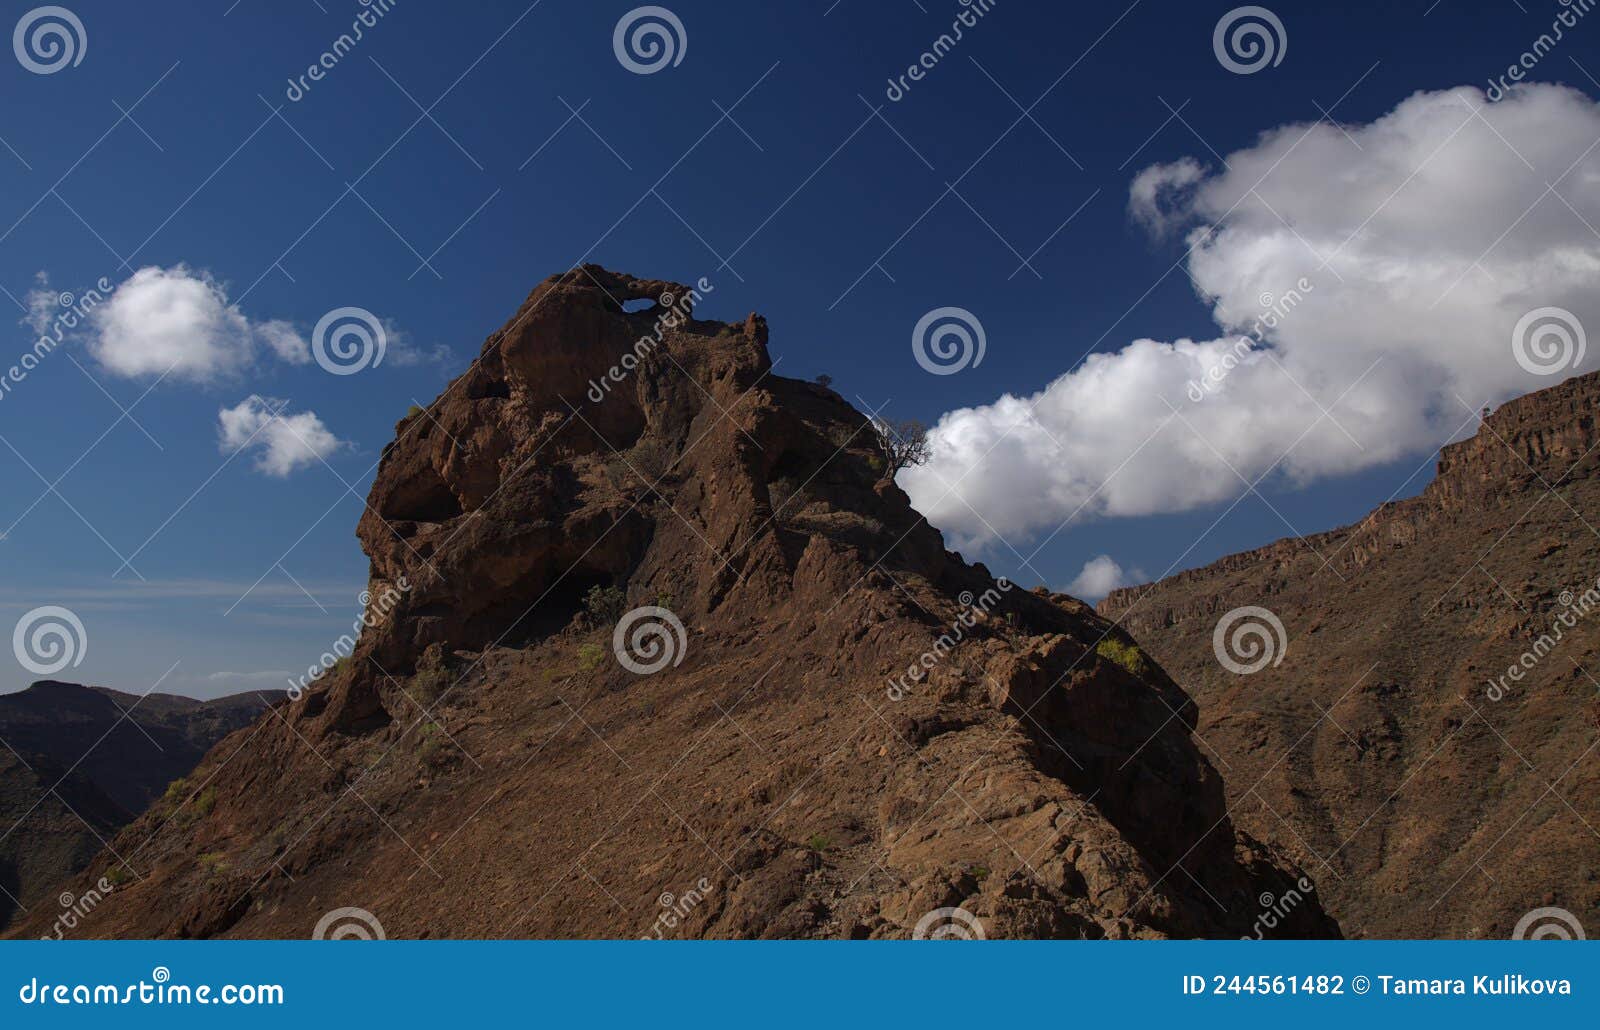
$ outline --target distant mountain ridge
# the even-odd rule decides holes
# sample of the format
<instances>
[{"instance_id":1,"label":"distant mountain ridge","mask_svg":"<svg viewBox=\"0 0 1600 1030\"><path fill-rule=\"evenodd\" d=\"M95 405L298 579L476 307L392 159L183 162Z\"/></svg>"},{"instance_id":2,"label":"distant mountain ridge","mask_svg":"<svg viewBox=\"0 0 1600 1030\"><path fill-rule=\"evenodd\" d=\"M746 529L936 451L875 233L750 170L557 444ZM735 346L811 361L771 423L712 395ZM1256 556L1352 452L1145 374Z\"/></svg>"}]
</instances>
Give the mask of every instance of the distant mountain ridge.
<instances>
[{"instance_id":1,"label":"distant mountain ridge","mask_svg":"<svg viewBox=\"0 0 1600 1030\"><path fill-rule=\"evenodd\" d=\"M57 883L83 867L121 827L143 812L174 781L186 776L210 747L229 733L248 724L270 704L282 699L283 691L252 692L206 701L166 694L134 695L107 688L44 680L16 693L0 695L0 848L0 927L22 906L29 906Z\"/></svg>"},{"instance_id":2,"label":"distant mountain ridge","mask_svg":"<svg viewBox=\"0 0 1600 1030\"><path fill-rule=\"evenodd\" d=\"M1473 436L1441 449L1435 479L1415 497L1382 505L1353 526L1276 542L1146 585L1115 590L1099 605L1194 693L1201 710L1197 734L1222 765L1233 815L1249 831L1288 850L1315 875L1325 902L1348 934L1373 936L1502 936L1533 907L1557 906L1600 926L1600 612L1587 613L1600 588L1600 373L1591 373L1510 401L1488 415ZM1223 619L1250 605L1265 608L1282 622L1281 662L1243 676L1222 666L1214 637Z\"/></svg>"}]
</instances>

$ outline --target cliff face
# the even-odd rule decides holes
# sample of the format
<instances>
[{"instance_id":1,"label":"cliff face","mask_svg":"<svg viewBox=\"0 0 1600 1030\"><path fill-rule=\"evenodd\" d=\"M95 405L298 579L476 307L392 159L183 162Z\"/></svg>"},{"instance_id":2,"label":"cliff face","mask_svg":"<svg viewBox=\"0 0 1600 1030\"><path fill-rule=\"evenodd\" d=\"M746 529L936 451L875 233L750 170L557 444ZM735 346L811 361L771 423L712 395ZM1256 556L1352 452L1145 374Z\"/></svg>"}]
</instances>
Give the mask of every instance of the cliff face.
<instances>
[{"instance_id":1,"label":"cliff face","mask_svg":"<svg viewBox=\"0 0 1600 1030\"><path fill-rule=\"evenodd\" d=\"M203 702L177 696L154 694L143 698L109 689L43 680L22 691L0 696L0 871L0 927L18 912L45 898L52 886L85 867L115 833L181 777L186 775L217 740L250 722L282 692L272 691Z\"/></svg>"},{"instance_id":2,"label":"cliff face","mask_svg":"<svg viewBox=\"0 0 1600 1030\"><path fill-rule=\"evenodd\" d=\"M1382 506L1354 526L1273 544L1144 586L1116 590L1098 606L1194 691L1202 709L1198 733L1222 759L1235 818L1318 872L1324 899L1348 932L1376 936L1491 936L1508 934L1521 914L1551 904L1584 916L1600 907L1600 806L1595 749L1600 612L1591 613L1600 571L1600 483L1596 480L1600 375L1590 374L1504 404L1469 438L1441 450L1437 478L1416 497ZM1265 607L1283 623L1282 661L1245 676L1228 670L1216 656L1214 635L1227 614L1247 605Z\"/></svg>"},{"instance_id":3,"label":"cliff face","mask_svg":"<svg viewBox=\"0 0 1600 1030\"><path fill-rule=\"evenodd\" d=\"M727 325L693 317L698 291L586 267L544 281L440 399L403 420L381 463L358 534L372 564L370 621L353 657L239 740L224 742L196 770L214 803L159 805L112 844L134 846L137 878L85 922L88 935L309 936L325 912L362 907L392 936L909 936L925 918L989 936L1337 935L1308 879L1229 822L1220 778L1191 738L1195 705L1159 667L1127 658L1132 646L1094 647L1110 627L1079 601L1014 589L948 551L888 479L869 423L833 391L774 375L760 316Z\"/></svg>"}]
</instances>

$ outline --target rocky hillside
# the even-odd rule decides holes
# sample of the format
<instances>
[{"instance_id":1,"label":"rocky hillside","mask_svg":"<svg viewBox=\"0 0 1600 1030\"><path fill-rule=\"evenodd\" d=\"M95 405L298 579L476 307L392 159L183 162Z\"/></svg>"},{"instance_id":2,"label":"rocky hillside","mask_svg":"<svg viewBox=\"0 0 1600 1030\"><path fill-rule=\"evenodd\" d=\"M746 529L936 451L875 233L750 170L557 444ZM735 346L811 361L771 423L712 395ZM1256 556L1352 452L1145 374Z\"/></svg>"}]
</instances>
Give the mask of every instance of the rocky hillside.
<instances>
[{"instance_id":1,"label":"rocky hillside","mask_svg":"<svg viewBox=\"0 0 1600 1030\"><path fill-rule=\"evenodd\" d=\"M43 680L22 691L0 696L0 869L0 926L50 892L51 887L85 867L118 830L187 773L220 738L252 721L281 691L245 694L206 702L161 693L141 697L103 688Z\"/></svg>"},{"instance_id":2,"label":"rocky hillside","mask_svg":"<svg viewBox=\"0 0 1600 1030\"><path fill-rule=\"evenodd\" d=\"M1382 506L1356 525L1235 555L1155 584L1116 591L1099 606L1192 690L1201 705L1200 737L1223 766L1233 817L1252 833L1281 845L1316 875L1323 899L1348 934L1378 937L1503 937L1533 907L1558 906L1600 924L1600 540L1600 468L1596 454L1600 374L1590 374L1511 402L1491 414L1472 437L1441 450L1437 477L1419 496ZM1252 624L1269 628L1273 661L1235 632ZM1228 615L1246 606L1265 608L1283 624L1280 636L1260 614ZM1256 672L1231 672L1217 657L1218 647L1237 665Z\"/></svg>"},{"instance_id":3,"label":"rocky hillside","mask_svg":"<svg viewBox=\"0 0 1600 1030\"><path fill-rule=\"evenodd\" d=\"M405 418L384 454L358 534L372 564L370 624L353 658L243 740L224 741L192 776L214 800L198 813L190 796L159 804L113 842L131 851L138 878L93 912L80 932L101 936L307 937L334 910L359 907L391 937L906 937L916 932L1018 937L1336 935L1313 886L1276 851L1237 831L1225 815L1223 782L1191 737L1196 707L1181 688L1080 602L1014 589L948 551L884 473L883 455L864 417L830 389L773 375L762 317L726 324L693 317L698 291L586 267L544 281L437 401Z\"/></svg>"}]
</instances>

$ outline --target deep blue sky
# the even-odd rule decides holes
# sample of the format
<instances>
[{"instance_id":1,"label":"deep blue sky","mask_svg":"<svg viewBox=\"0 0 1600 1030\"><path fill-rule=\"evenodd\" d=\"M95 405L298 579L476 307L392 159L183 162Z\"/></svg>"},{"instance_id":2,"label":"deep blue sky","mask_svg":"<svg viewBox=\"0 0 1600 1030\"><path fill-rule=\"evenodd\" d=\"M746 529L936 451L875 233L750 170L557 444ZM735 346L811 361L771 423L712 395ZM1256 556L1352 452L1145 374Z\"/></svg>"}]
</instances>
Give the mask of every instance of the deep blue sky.
<instances>
[{"instance_id":1,"label":"deep blue sky","mask_svg":"<svg viewBox=\"0 0 1600 1030\"><path fill-rule=\"evenodd\" d=\"M417 349L448 348L449 359L334 378L311 366L268 365L222 386L161 383L89 451L149 383L107 376L80 350L65 346L0 402L0 454L4 628L34 605L64 603L86 622L88 657L65 676L142 692L177 662L162 688L204 694L262 684L213 676L302 668L354 619L367 565L352 535L377 454L412 400L430 400L541 278L585 259L643 276L717 282L700 315L733 319L757 309L769 317L780 373L803 378L827 372L845 397L931 423L946 409L1040 388L1091 344L1212 333L1208 312L1175 262L1182 244L1153 242L1127 218L1127 183L1142 166L1179 157L1246 146L1264 129L1313 118L1343 95L1340 118L1370 121L1416 90L1479 84L1507 62L1507 40L1536 37L1554 4L1417 0L1368 6L1275 2L1291 40L1285 62L1261 76L1230 75L1212 55L1211 28L1231 3L1070 4L1001 0L948 59L884 114L903 141L865 106L948 25L956 4L938 0L672 1L689 37L682 64L655 75L632 75L612 56L612 27L634 4L568 0L440 5L403 0L300 102L286 102L285 85L349 26L353 1L74 2L89 41L81 64L50 75L31 74L6 54L0 79L0 286L22 299L42 269L56 288L76 289L147 264L209 270L252 319L288 319L306 331L329 308L358 304L393 322ZM358 446L279 480L239 458L219 471L216 412L253 392L288 400ZM1061 533L1033 564L1058 588L1100 552L1155 576L1168 568L1222 509L1089 524ZM1297 530L1329 529L1384 501L1418 465L1413 462L1299 491L1278 483L1266 493ZM942 304L971 308L988 330L983 366L943 378L921 373L908 352L909 327ZM1250 498L1181 558L1187 567L1288 534L1280 518ZM1594 91L1568 63L1551 61L1540 76ZM1039 579L998 552L980 557L1030 586ZM962 201L947 196L891 249L891 245L960 176ZM32 676L10 664L0 689L21 688ZM33 336L19 323L7 337L19 355ZM1008 125L1047 88L1030 121ZM5 27L33 5L9 3ZM1013 246L1039 271L1018 273Z\"/></svg>"}]
</instances>

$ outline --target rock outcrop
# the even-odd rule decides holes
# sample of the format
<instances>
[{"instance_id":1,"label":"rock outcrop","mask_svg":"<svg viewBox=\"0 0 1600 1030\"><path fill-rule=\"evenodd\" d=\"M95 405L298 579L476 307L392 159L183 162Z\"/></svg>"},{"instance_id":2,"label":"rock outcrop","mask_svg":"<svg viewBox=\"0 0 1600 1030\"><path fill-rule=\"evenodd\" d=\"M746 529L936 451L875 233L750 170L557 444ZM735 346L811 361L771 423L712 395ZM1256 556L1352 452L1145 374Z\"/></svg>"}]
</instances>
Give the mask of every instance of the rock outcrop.
<instances>
[{"instance_id":1,"label":"rock outcrop","mask_svg":"<svg viewBox=\"0 0 1600 1030\"><path fill-rule=\"evenodd\" d=\"M1221 779L1191 737L1197 710L1183 690L1089 608L1070 598L1015 589L949 551L888 478L872 425L832 390L773 375L765 320L703 321L692 310L710 289L633 278L590 265L544 281L437 400L403 420L384 454L357 534L372 563L368 624L353 657L243 740L224 741L196 772L216 791L213 808L193 818L159 806L115 844L155 837L133 860L140 878L90 915L85 933L120 936L309 936L325 912L359 906L394 936L908 937L927 918L991 937L1336 936L1304 874L1230 823ZM1286 910L1261 929L1264 904Z\"/></svg>"},{"instance_id":2,"label":"rock outcrop","mask_svg":"<svg viewBox=\"0 0 1600 1030\"><path fill-rule=\"evenodd\" d=\"M1600 559L1600 465L1597 461L1600 374L1589 374L1514 400L1490 414L1471 437L1441 449L1436 478L1416 497L1383 505L1353 526L1276 543L1147 585L1115 591L1098 606L1195 692L1202 714L1198 733L1224 764L1232 812L1249 831L1281 845L1315 874L1324 901L1348 934L1378 937L1504 937L1524 914L1538 907L1564 907L1587 925L1600 917L1600 758L1595 747L1600 716ZM1283 623L1281 662L1244 676L1227 670L1215 656L1214 632L1225 615L1244 606L1266 607Z\"/></svg>"}]
</instances>

